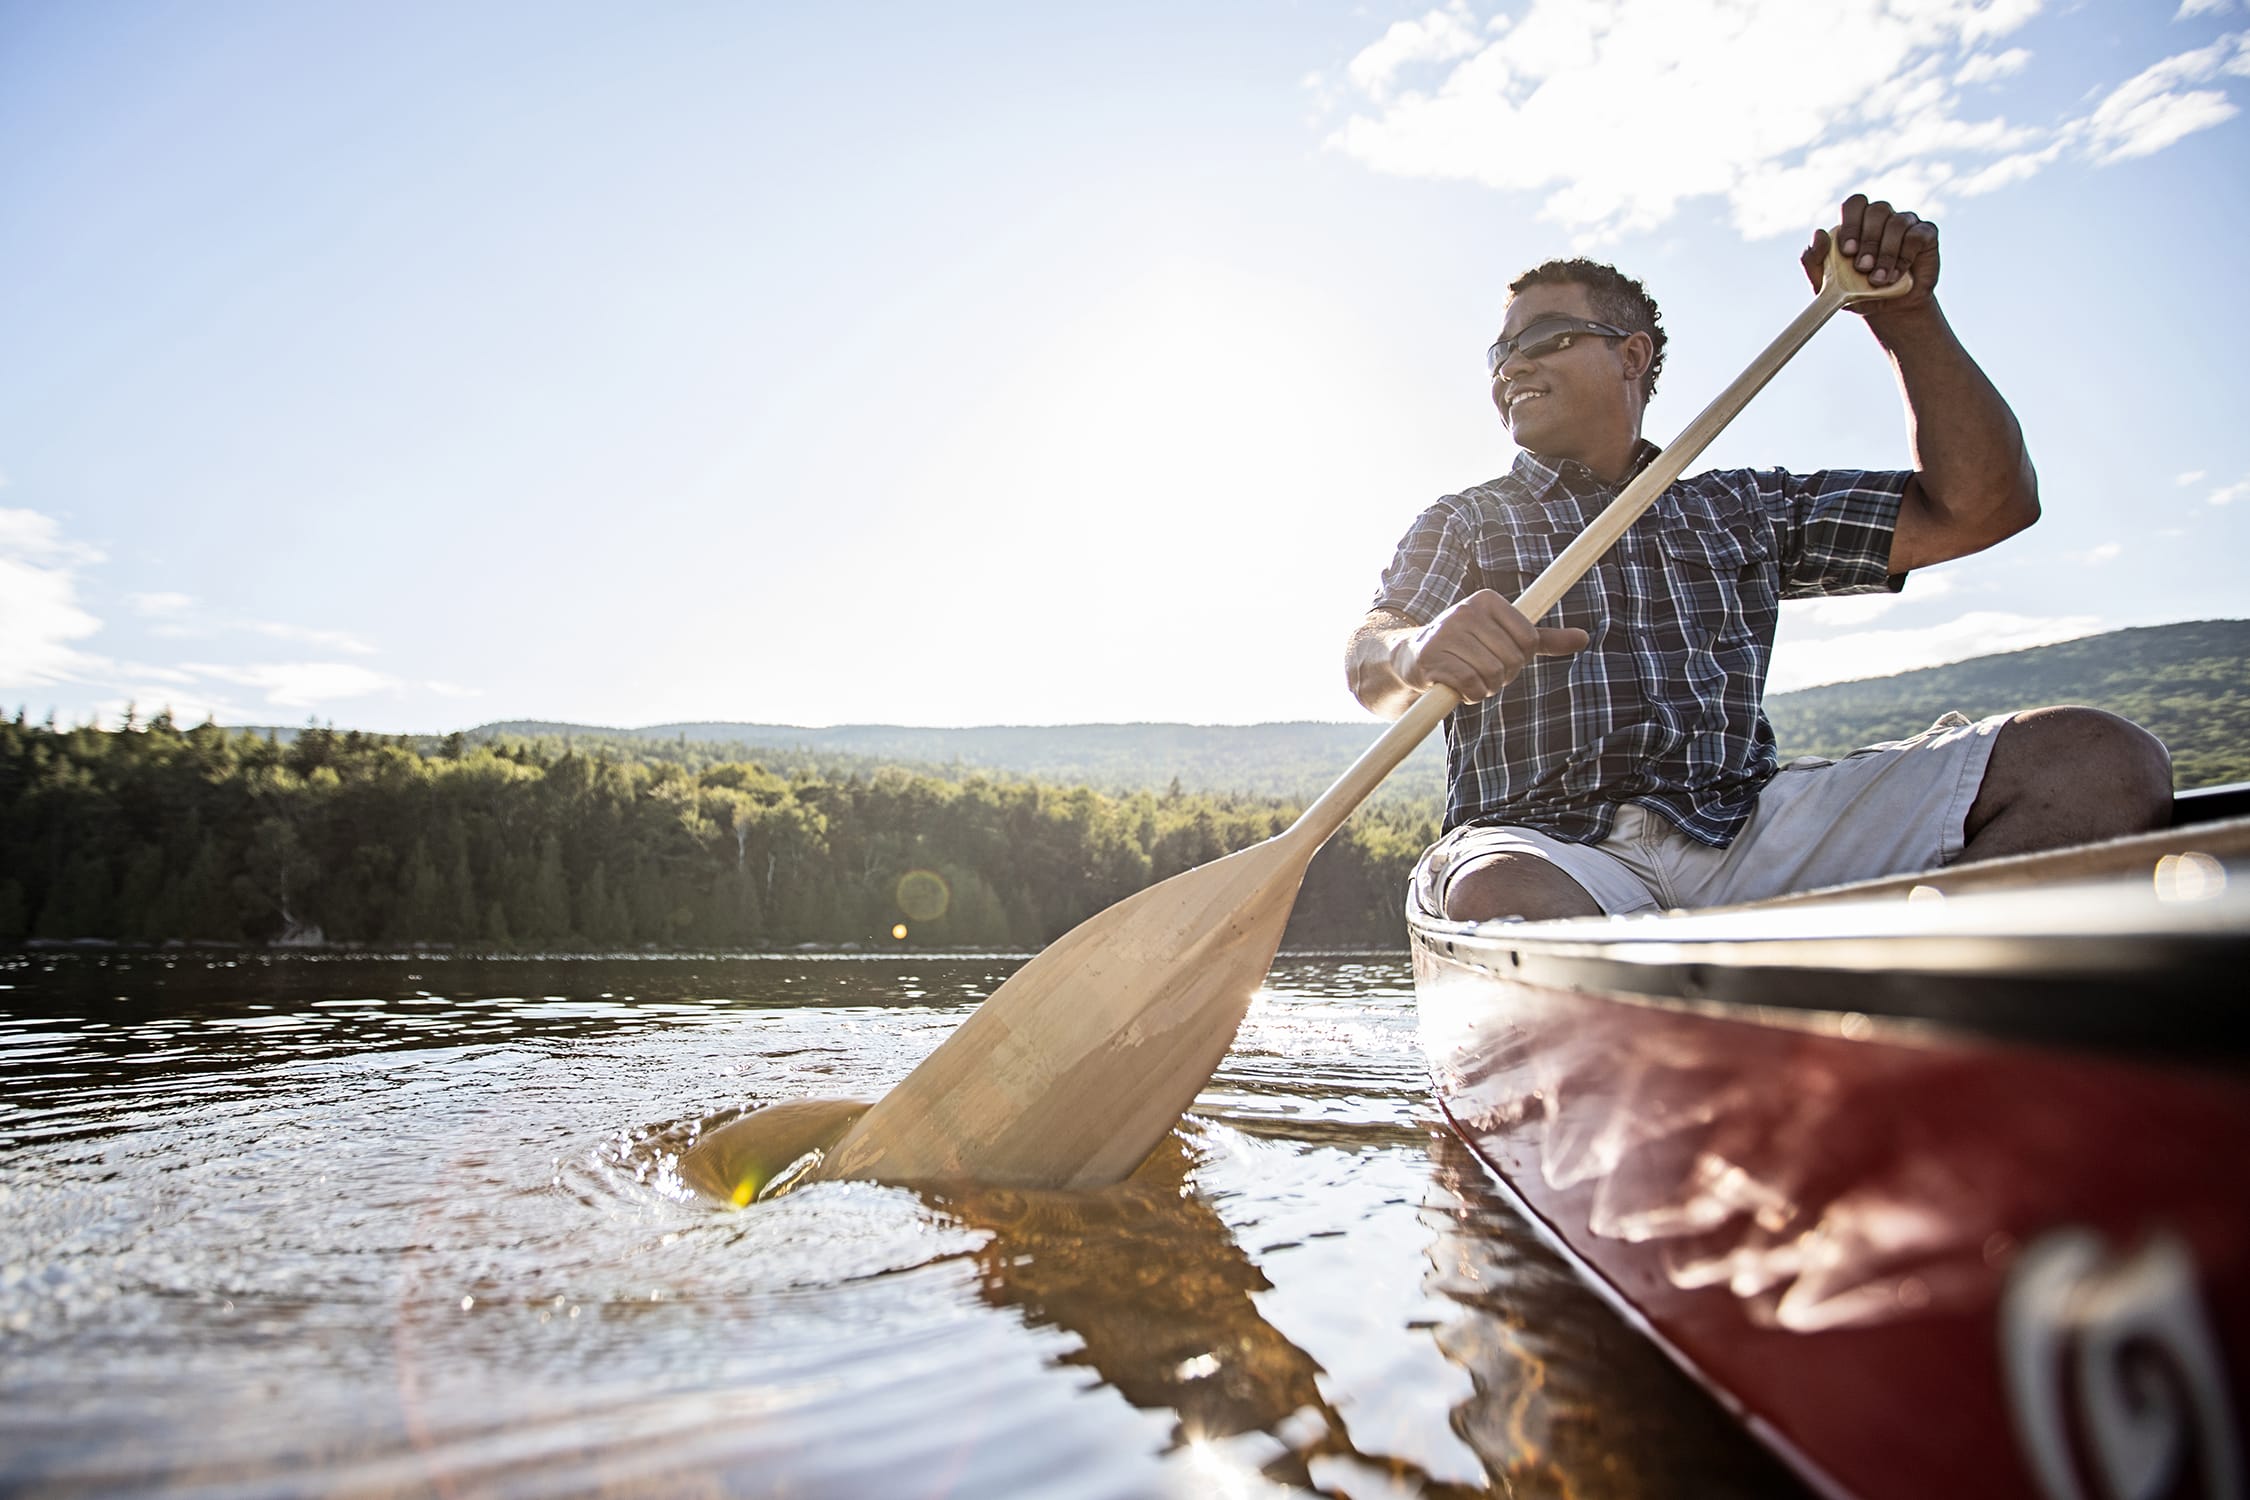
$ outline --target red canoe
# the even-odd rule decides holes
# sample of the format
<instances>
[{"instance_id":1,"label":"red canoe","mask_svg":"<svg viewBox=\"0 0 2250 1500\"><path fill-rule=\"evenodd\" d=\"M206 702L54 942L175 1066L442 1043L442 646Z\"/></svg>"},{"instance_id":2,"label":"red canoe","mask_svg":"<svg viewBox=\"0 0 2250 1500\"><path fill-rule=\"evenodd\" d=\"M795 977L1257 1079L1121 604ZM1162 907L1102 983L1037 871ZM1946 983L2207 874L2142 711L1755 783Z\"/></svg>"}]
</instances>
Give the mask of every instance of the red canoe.
<instances>
[{"instance_id":1,"label":"red canoe","mask_svg":"<svg viewBox=\"0 0 2250 1500\"><path fill-rule=\"evenodd\" d=\"M2250 1387L2250 818L2236 817L2132 840L1722 911L1627 919L1471 926L1411 918L1418 998L1435 1087L1453 1126L1592 1283L1820 1491L1850 1497L2099 1497L2243 1494Z\"/></svg>"}]
</instances>

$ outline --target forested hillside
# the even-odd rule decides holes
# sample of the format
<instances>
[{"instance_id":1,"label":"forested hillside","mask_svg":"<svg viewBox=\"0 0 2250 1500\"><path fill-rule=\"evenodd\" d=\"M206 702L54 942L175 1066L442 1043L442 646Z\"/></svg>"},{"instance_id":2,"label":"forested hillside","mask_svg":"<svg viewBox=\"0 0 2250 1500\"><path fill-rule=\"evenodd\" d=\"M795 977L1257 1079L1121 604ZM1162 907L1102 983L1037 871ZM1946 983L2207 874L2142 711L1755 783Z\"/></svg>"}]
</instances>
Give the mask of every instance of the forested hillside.
<instances>
[{"instance_id":1,"label":"forested hillside","mask_svg":"<svg viewBox=\"0 0 2250 1500\"><path fill-rule=\"evenodd\" d=\"M750 758L775 769L839 777L891 765L957 777L979 770L1124 793L1165 788L1310 800L1379 735L1382 725L1371 719L1342 723L1297 722L1252 725L1116 724L951 728L851 725L822 728L717 722L659 725L630 730L534 722L495 723L466 732L470 742L531 745L547 753L604 743L638 758L670 760L692 768ZM2076 702L2111 709L2147 725L2172 747L2181 788L2250 779L2250 620L2196 622L2122 631L1893 676L1774 695L1767 706L1784 754L1829 753L1916 732L1951 707L1973 716L2047 703ZM1432 805L1443 794L1443 743L1434 735L1388 780L1378 797L1393 805Z\"/></svg>"},{"instance_id":2,"label":"forested hillside","mask_svg":"<svg viewBox=\"0 0 2250 1500\"><path fill-rule=\"evenodd\" d=\"M1949 708L1975 719L1997 712L2052 703L2082 703L2120 713L2154 732L2172 750L2176 787L2187 788L2250 780L2250 621L2226 619L2133 629L1882 678L1824 686L1775 697L1767 705L1778 738L1786 754L1829 754L1918 732Z\"/></svg>"},{"instance_id":3,"label":"forested hillside","mask_svg":"<svg viewBox=\"0 0 2250 1500\"><path fill-rule=\"evenodd\" d=\"M551 949L635 946L955 945L1037 950L1081 920L1152 882L1272 835L1294 818L1296 806L1271 799L1139 792L1125 797L978 775L949 779L892 770L832 779L731 761L697 770L610 753L471 746L456 738L428 752L398 740L309 727L288 743L208 725L182 731L166 717L117 731L32 726L0 721L0 938L430 943ZM1333 840L1311 868L1286 941L1297 948L1400 944L1403 886L1414 856L1435 833L1426 817L1369 809Z\"/></svg>"}]
</instances>

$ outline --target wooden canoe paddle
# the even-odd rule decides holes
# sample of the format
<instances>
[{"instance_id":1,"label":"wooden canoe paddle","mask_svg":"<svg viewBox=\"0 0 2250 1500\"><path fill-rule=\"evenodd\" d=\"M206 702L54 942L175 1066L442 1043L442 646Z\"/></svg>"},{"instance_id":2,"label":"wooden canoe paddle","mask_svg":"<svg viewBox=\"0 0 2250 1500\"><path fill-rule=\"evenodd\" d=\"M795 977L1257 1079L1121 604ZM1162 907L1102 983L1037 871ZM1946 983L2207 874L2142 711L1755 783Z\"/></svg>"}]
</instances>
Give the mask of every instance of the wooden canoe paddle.
<instances>
[{"instance_id":1,"label":"wooden canoe paddle","mask_svg":"<svg viewBox=\"0 0 2250 1500\"><path fill-rule=\"evenodd\" d=\"M832 1145L807 1180L857 1179L906 1184L969 1180L994 1185L1049 1188L1099 1187L1125 1178L1167 1134L1216 1069L1272 962L1306 868L1314 854L1381 781L1460 701L1449 688L1427 690L1286 832L1154 885L1083 922L1013 974L930 1055ZM1912 288L1907 278L1875 288L1840 256L1833 231L1822 287L1809 306L1538 577L1515 606L1534 622L1545 615L1832 314L1848 303L1899 296Z\"/></svg>"}]
</instances>

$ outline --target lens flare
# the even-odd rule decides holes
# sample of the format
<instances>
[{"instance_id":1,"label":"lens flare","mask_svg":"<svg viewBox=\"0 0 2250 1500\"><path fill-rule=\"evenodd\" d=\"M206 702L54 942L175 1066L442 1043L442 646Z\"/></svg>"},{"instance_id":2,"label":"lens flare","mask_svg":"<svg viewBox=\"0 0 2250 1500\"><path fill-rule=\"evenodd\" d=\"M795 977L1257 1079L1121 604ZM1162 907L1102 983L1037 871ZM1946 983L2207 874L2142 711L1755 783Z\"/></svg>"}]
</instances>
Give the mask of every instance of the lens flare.
<instances>
[{"instance_id":1,"label":"lens flare","mask_svg":"<svg viewBox=\"0 0 2250 1500\"><path fill-rule=\"evenodd\" d=\"M2214 898L2224 892L2227 882L2227 873L2220 861L2205 853L2190 851L2177 854L2167 854L2157 861L2154 871L2155 894L2161 902L2191 902Z\"/></svg>"},{"instance_id":2,"label":"lens flare","mask_svg":"<svg viewBox=\"0 0 2250 1500\"><path fill-rule=\"evenodd\" d=\"M936 921L944 915L950 903L950 887L941 875L926 869L911 869L899 878L895 893L898 906L910 921L924 923Z\"/></svg>"}]
</instances>

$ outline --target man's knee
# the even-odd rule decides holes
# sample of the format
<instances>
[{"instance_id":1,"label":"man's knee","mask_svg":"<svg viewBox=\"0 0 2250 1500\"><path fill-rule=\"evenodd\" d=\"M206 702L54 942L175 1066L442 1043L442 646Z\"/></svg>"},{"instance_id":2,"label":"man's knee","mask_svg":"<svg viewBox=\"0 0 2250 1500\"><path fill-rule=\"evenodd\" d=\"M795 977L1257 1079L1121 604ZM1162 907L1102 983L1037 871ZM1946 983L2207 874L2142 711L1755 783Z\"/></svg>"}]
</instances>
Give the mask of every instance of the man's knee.
<instances>
[{"instance_id":1,"label":"man's knee","mask_svg":"<svg viewBox=\"0 0 2250 1500\"><path fill-rule=\"evenodd\" d=\"M2169 754L2160 740L2137 725L2113 713L2085 706L2054 706L2020 713L1999 731L1980 796L2048 803L2066 801L2078 804L2108 832L2130 832L2165 826L2171 817L2172 775Z\"/></svg>"},{"instance_id":2,"label":"man's knee","mask_svg":"<svg viewBox=\"0 0 2250 1500\"><path fill-rule=\"evenodd\" d=\"M1457 872L1448 884L1444 895L1445 916L1453 921L1475 922L1510 917L1541 920L1600 915L1603 909L1578 883L1552 863L1533 854L1505 853L1480 858Z\"/></svg>"}]
</instances>

